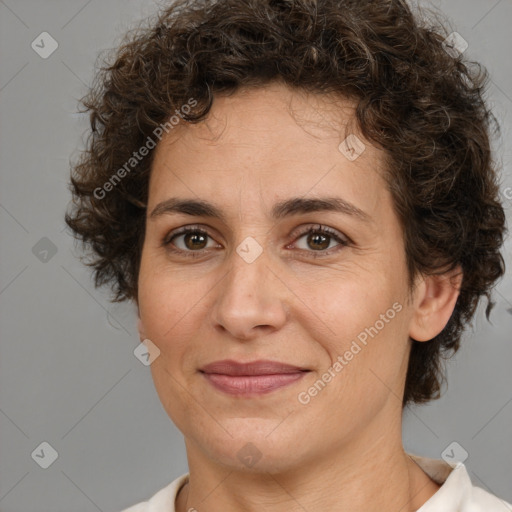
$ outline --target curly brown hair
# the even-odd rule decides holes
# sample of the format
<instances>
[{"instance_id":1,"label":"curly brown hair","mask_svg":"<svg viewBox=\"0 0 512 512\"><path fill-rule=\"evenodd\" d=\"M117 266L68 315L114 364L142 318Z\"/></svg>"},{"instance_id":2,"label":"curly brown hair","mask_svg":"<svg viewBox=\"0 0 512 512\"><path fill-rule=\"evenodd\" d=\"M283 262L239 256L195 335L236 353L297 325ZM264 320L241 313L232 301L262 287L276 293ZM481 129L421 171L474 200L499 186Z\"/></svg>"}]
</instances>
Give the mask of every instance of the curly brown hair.
<instances>
[{"instance_id":1,"label":"curly brown hair","mask_svg":"<svg viewBox=\"0 0 512 512\"><path fill-rule=\"evenodd\" d=\"M66 222L90 253L96 286L111 284L114 301L137 300L137 280L144 236L148 185L154 149L143 158L133 159L137 149L148 145L174 112L190 123L200 122L208 113L216 94L231 94L243 87L258 87L279 79L294 89L353 98L357 101L356 118L362 135L387 153L387 183L403 229L410 287L417 273L440 274L461 266L464 275L455 308L444 330L428 343L412 341L403 405L439 398L444 375L442 361L458 349L464 327L471 321L482 295L487 296L486 318L492 310L491 289L506 270L500 250L506 230L504 211L499 199L497 171L491 152L492 127L499 128L483 97L489 76L482 65L467 61L447 44L448 31L437 15L427 17L413 12L404 0L177 0L129 33L97 72L95 82L82 102L90 116L91 129L86 148L71 171L72 211L66 213ZM194 109L181 110L193 98Z\"/></svg>"}]
</instances>

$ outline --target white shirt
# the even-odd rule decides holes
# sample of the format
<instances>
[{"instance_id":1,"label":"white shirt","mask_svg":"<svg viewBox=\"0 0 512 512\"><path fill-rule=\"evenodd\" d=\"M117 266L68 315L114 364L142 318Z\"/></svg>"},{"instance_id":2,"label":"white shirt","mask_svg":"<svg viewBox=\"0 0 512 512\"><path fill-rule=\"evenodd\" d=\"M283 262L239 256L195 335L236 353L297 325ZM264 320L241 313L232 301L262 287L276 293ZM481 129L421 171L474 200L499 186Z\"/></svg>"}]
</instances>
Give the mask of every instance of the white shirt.
<instances>
[{"instance_id":1,"label":"white shirt","mask_svg":"<svg viewBox=\"0 0 512 512\"><path fill-rule=\"evenodd\" d=\"M472 485L471 481L464 464L460 462L447 463L442 460L432 459L409 454L412 458L432 480L441 486L439 490L416 511L419 512L512 512L512 505L480 488ZM175 499L180 489L188 482L189 472L179 477L151 497L149 501L139 503L122 511L123 512L175 512Z\"/></svg>"}]
</instances>

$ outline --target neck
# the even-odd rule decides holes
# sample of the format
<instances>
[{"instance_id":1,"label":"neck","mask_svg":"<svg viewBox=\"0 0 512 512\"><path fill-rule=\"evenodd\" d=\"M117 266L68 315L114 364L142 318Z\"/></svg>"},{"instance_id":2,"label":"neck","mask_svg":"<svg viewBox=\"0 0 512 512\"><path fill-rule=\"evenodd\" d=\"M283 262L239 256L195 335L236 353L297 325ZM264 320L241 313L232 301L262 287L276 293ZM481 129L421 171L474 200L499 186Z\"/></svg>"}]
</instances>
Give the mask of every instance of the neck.
<instances>
[{"instance_id":1,"label":"neck","mask_svg":"<svg viewBox=\"0 0 512 512\"><path fill-rule=\"evenodd\" d=\"M283 512L296 509L317 512L328 510L349 510L353 512L379 512L394 511L409 512L418 510L439 488L403 450L401 438L401 421L400 424L388 427L394 431L392 437L389 431L378 434L371 429L337 449L330 448L329 453L315 454L315 459L307 460L284 471L276 472L269 467L258 472L250 472L231 469L212 463L190 440L186 441L190 473L189 484L184 487L176 502L176 512L206 509L210 512L233 512L241 510L249 512Z\"/></svg>"}]
</instances>

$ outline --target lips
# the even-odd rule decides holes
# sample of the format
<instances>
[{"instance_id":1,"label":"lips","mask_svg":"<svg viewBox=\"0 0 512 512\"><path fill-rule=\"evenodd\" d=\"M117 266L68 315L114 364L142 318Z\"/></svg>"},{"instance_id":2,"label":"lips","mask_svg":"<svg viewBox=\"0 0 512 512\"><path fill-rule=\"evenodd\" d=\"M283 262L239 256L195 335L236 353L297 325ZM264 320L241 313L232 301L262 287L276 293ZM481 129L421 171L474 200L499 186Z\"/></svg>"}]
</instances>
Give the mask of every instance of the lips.
<instances>
[{"instance_id":1,"label":"lips","mask_svg":"<svg viewBox=\"0 0 512 512\"><path fill-rule=\"evenodd\" d=\"M309 370L284 363L266 360L262 360L246 363L241 363L231 360L222 360L204 366L200 371L207 374L218 374L236 376L245 376L266 375L285 374L296 373Z\"/></svg>"},{"instance_id":2,"label":"lips","mask_svg":"<svg viewBox=\"0 0 512 512\"><path fill-rule=\"evenodd\" d=\"M279 362L261 360L248 363L241 363L231 360L224 360L212 363L203 367L200 371L211 385L216 389L230 395L235 395L239 397L248 397L265 394L287 386L301 379L309 370L299 367Z\"/></svg>"}]
</instances>

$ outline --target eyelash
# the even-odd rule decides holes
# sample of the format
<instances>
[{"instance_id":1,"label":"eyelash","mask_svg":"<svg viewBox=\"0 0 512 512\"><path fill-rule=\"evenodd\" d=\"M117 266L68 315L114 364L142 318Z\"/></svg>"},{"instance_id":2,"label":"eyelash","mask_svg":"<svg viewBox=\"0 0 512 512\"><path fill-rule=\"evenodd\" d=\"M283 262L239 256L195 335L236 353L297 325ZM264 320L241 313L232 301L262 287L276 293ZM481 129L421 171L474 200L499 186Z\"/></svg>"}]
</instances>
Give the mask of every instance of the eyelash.
<instances>
[{"instance_id":1,"label":"eyelash","mask_svg":"<svg viewBox=\"0 0 512 512\"><path fill-rule=\"evenodd\" d=\"M325 257L329 256L333 253L331 252L340 250L340 247L345 247L351 244L351 240L342 238L337 233L337 232L328 227L317 224L316 227L312 226L296 235L296 241L306 235L313 233L318 233L327 235L335 240L340 245L327 250L313 251L309 251L302 249L299 251L310 253L312 258ZM204 235L211 238L207 231L198 227L192 226L181 228L166 236L162 242L162 246L166 248L170 252L194 258L204 256L205 249L194 251L178 249L172 248L172 242L176 237L190 233L194 233Z\"/></svg>"}]
</instances>

